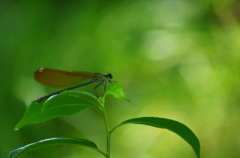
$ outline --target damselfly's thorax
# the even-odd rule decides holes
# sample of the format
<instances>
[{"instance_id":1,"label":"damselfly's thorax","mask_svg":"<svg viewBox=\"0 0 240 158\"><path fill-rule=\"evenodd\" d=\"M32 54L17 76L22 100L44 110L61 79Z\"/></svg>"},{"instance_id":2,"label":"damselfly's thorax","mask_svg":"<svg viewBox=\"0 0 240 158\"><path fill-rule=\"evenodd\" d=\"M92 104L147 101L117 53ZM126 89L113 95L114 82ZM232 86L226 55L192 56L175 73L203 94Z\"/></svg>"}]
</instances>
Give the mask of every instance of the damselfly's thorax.
<instances>
[{"instance_id":1,"label":"damselfly's thorax","mask_svg":"<svg viewBox=\"0 0 240 158\"><path fill-rule=\"evenodd\" d=\"M109 80L113 78L113 75L110 73L109 73L105 75L101 73L97 73L99 72L95 73L94 73L92 77L92 78L94 81L103 80Z\"/></svg>"}]
</instances>

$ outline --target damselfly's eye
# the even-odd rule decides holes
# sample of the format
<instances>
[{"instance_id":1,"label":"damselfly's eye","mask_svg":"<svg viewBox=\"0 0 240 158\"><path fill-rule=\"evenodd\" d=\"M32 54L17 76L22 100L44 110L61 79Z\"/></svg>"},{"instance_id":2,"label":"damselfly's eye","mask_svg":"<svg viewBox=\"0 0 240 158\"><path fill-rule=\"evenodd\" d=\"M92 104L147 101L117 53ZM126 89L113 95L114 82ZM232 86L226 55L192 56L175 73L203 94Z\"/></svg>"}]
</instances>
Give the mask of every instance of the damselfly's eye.
<instances>
[{"instance_id":1,"label":"damselfly's eye","mask_svg":"<svg viewBox=\"0 0 240 158\"><path fill-rule=\"evenodd\" d=\"M108 78L112 79L113 77L114 76L110 73L107 74Z\"/></svg>"}]
</instances>

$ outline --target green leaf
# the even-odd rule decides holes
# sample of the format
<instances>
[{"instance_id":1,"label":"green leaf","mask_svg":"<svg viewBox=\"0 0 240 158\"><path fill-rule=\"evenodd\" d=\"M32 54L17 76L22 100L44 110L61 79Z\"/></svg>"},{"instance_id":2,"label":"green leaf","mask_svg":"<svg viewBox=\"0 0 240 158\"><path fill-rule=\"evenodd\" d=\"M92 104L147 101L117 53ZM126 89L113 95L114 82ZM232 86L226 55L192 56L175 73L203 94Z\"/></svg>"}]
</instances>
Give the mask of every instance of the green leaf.
<instances>
[{"instance_id":1,"label":"green leaf","mask_svg":"<svg viewBox=\"0 0 240 158\"><path fill-rule=\"evenodd\" d=\"M200 158L200 143L197 137L196 136L188 127L181 123L176 121L164 118L152 117L142 117L140 118L135 118L127 120L121 123L115 127L110 131L111 133L118 127L127 124L140 124L152 126L154 127L167 129L175 133L181 137L187 142L190 144L194 151L197 157L198 158Z\"/></svg>"},{"instance_id":2,"label":"green leaf","mask_svg":"<svg viewBox=\"0 0 240 158\"><path fill-rule=\"evenodd\" d=\"M36 149L48 146L57 145L67 145L65 144L72 145L79 145L87 147L97 151L104 155L106 155L105 153L98 149L97 145L93 142L85 139L73 138L68 138L58 137L56 138L52 138L46 139L36 142L29 144L14 150L10 152L8 158L14 158L31 151Z\"/></svg>"},{"instance_id":3,"label":"green leaf","mask_svg":"<svg viewBox=\"0 0 240 158\"><path fill-rule=\"evenodd\" d=\"M83 96L84 95L88 97L90 97L96 100L97 100L97 97L91 93L84 91L79 91L73 90L75 91L68 90L63 92L61 93L63 93L71 95L79 96Z\"/></svg>"},{"instance_id":4,"label":"green leaf","mask_svg":"<svg viewBox=\"0 0 240 158\"><path fill-rule=\"evenodd\" d=\"M114 96L115 98L119 99L123 99L127 101L130 101L126 96L124 92L120 83L118 82L113 82L109 87L107 90L105 95L110 94Z\"/></svg>"},{"instance_id":5,"label":"green leaf","mask_svg":"<svg viewBox=\"0 0 240 158\"><path fill-rule=\"evenodd\" d=\"M33 101L28 108L23 117L16 126L15 129L16 130L24 126L24 125L42 122L45 121L55 118L55 117L72 115L80 112L88 108L98 106L93 103L77 96L75 95L80 94L82 95L82 93L79 93L71 91L66 91L64 92L63 92L39 103Z\"/></svg>"}]
</instances>

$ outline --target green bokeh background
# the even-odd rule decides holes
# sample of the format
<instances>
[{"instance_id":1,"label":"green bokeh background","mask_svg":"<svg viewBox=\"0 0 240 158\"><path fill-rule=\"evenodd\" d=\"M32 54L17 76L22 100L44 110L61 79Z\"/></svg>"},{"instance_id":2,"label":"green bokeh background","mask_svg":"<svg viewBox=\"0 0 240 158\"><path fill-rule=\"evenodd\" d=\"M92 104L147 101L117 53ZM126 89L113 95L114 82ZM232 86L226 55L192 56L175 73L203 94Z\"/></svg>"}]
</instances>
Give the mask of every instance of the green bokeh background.
<instances>
[{"instance_id":1,"label":"green bokeh background","mask_svg":"<svg viewBox=\"0 0 240 158\"><path fill-rule=\"evenodd\" d=\"M11 150L39 140L54 137L77 137L91 140L98 144L100 149L105 150L105 139L103 123L101 114L95 109L88 109L82 113L67 117L62 117L43 123L24 127L18 131L13 131L14 127L21 118L31 101L56 90L41 85L33 80L33 72L40 67L45 67L73 71L110 72L114 75L114 79L122 84L126 94L131 100L130 104L123 100L117 100L109 96L106 104L111 127L129 118L145 116L152 116L163 117L176 120L188 126L199 138L201 145L201 156L207 158L235 158L240 157L240 139L239 134L240 108L239 104L240 100L240 25L240 2L235 0L211 0L207 1L187 0L142 0L122 1L77 0L73 1L0 1L0 68L1 72L0 85L0 158L6 157ZM191 158L195 157L194 152L188 144L172 132L145 126L135 125L126 125L115 131L112 136L112 158L148 158L153 157L174 158L178 157ZM81 157L103 158L103 156L90 149L74 146L55 146L34 151L21 157L47 158L58 157L70 158ZM92 85L80 89L92 92Z\"/></svg>"}]
</instances>

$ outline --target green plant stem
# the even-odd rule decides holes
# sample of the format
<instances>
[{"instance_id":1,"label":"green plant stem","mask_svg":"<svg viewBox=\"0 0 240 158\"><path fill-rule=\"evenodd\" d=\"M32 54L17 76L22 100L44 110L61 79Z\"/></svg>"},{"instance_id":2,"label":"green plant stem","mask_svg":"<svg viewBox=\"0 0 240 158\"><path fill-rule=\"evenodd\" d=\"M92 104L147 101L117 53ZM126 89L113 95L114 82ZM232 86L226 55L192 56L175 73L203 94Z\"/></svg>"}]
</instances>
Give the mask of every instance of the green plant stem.
<instances>
[{"instance_id":1,"label":"green plant stem","mask_svg":"<svg viewBox=\"0 0 240 158\"><path fill-rule=\"evenodd\" d=\"M108 118L107 117L105 108L103 108L103 112L105 125L106 131L106 141L107 145L106 143L107 149L107 158L110 158L110 132L108 124Z\"/></svg>"},{"instance_id":2,"label":"green plant stem","mask_svg":"<svg viewBox=\"0 0 240 158\"><path fill-rule=\"evenodd\" d=\"M105 96L103 96L99 102L101 104L101 108L104 119L105 126L106 130L106 143L107 153L106 158L110 158L110 131L108 123L108 119L106 111L104 104L104 102Z\"/></svg>"}]
</instances>

